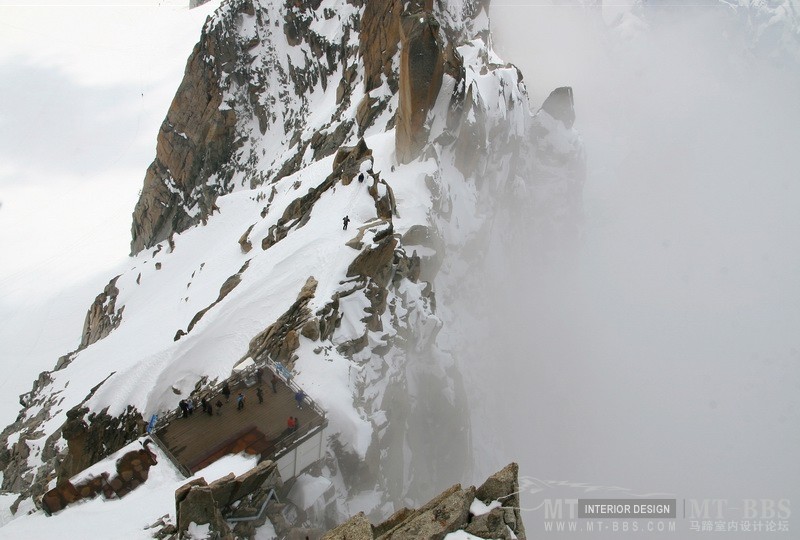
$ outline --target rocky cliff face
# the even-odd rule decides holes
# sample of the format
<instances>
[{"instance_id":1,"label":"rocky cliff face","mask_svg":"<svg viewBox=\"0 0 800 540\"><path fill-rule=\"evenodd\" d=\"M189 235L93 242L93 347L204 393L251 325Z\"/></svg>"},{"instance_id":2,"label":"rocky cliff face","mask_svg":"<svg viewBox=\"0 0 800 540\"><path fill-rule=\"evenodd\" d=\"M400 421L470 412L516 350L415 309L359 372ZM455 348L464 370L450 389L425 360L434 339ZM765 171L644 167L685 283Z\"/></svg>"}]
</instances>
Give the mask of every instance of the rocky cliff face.
<instances>
[{"instance_id":1,"label":"rocky cliff face","mask_svg":"<svg viewBox=\"0 0 800 540\"><path fill-rule=\"evenodd\" d=\"M459 69L451 47L477 34L486 37L488 1L466 0L450 5L430 0L344 2L346 9L322 6L322 2L287 2L281 7L245 0L233 0L206 24L200 41L188 61L185 76L159 132L156 158L148 169L133 217L131 251L135 254L203 221L213 212L216 198L239 187L232 179L235 172L243 172L251 187L293 172L311 161L303 156L310 147L315 160L334 153L352 131L355 119L361 136L389 106L392 96L400 90L400 105L397 114L398 158L403 163L415 158L425 141L423 124L439 92L443 72ZM336 102L338 109L328 122L312 126L308 121L311 89L335 83L339 75ZM272 137L282 141L280 150L271 154L267 170L257 140ZM318 21L333 21L344 31L336 36L317 31ZM299 50L287 59L278 53L283 41ZM351 104L357 105L356 115L341 114ZM392 110L387 123L394 124Z\"/></svg>"},{"instance_id":2,"label":"rocky cliff face","mask_svg":"<svg viewBox=\"0 0 800 540\"><path fill-rule=\"evenodd\" d=\"M86 316L79 349L82 349L110 334L121 323L124 306L116 308L116 301L119 291L115 285L117 278L113 278L109 283L101 294L97 296L94 302L90 307Z\"/></svg>"},{"instance_id":3,"label":"rocky cliff face","mask_svg":"<svg viewBox=\"0 0 800 540\"><path fill-rule=\"evenodd\" d=\"M463 287L473 247L499 240L512 247L513 233L528 227L536 235L551 226L572 231L579 215L583 154L580 136L573 130L572 91L558 89L537 114L531 111L520 71L498 59L489 46L486 1L230 0L208 20L158 138L158 149L134 213L131 270L115 278L91 308L81 346L36 383L17 422L3 433L4 486L38 502L30 485L51 478L59 463L66 475L100 458L134 436L135 421L174 408L178 401L225 377L244 358L280 363L295 373L295 380L328 411L331 439L318 473L335 480L335 496L307 516L320 526L329 526L347 517L354 497L371 501L367 512L380 519L411 500L425 500L468 475L472 458L468 399L448 323L455 316L448 306ZM461 504L476 492L456 488L438 502L457 510L457 523L472 522ZM107 418L125 427L113 439L95 436L91 419ZM503 511L502 522L511 527L513 520Z\"/></svg>"},{"instance_id":4,"label":"rocky cliff face","mask_svg":"<svg viewBox=\"0 0 800 540\"><path fill-rule=\"evenodd\" d=\"M179 232L205 219L212 210L216 197L226 189L226 166L234 147L234 130L236 115L233 110L221 107L223 94L221 83L223 76L228 74L241 50L241 43L224 33L222 25L208 25L188 60L185 75L158 134L156 158L147 170L141 194L133 213L131 250L134 254L165 239L174 232ZM232 17L244 16L252 9L252 5L241 3ZM212 175L216 175L216 180L207 185Z\"/></svg>"},{"instance_id":5,"label":"rocky cliff face","mask_svg":"<svg viewBox=\"0 0 800 540\"><path fill-rule=\"evenodd\" d=\"M407 163L417 156L427 140L424 125L428 115L437 98L441 88L444 71L444 53L443 46L439 38L440 31L439 24L430 12L419 10L404 16L400 22L402 50L400 57L400 72L399 109L397 115L396 146L398 162Z\"/></svg>"},{"instance_id":6,"label":"rocky cliff face","mask_svg":"<svg viewBox=\"0 0 800 540\"><path fill-rule=\"evenodd\" d=\"M363 513L358 514L323 536L323 540L363 540L416 539L422 538L440 539L451 533L462 531L474 537L499 539L526 538L525 531L519 508L518 465L512 463L486 480L480 487L463 488L457 484L446 490L418 509L404 508L374 527Z\"/></svg>"}]
</instances>

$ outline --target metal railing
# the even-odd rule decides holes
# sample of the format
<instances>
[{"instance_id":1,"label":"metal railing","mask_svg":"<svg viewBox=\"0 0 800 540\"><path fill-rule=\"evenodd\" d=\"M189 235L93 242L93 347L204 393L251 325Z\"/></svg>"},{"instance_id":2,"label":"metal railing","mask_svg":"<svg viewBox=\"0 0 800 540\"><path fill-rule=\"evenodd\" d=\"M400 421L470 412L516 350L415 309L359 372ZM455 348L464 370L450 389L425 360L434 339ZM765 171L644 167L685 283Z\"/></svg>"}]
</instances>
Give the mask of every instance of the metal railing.
<instances>
[{"instance_id":1,"label":"metal railing","mask_svg":"<svg viewBox=\"0 0 800 540\"><path fill-rule=\"evenodd\" d=\"M303 403L309 405L315 413L324 418L326 417L325 411L302 390L293 380L292 374L287 371L278 368L278 363L267 359L259 361L254 361L253 365L234 373L230 377L200 391L200 394L206 393L210 401L222 394L223 387L227 384L234 386L256 376L258 369L266 368L272 374L276 376L289 388L295 393L300 392L304 394ZM169 411L158 414L157 419L152 429L151 435L179 417L179 409L170 409ZM283 374L288 372L288 376Z\"/></svg>"},{"instance_id":2,"label":"metal railing","mask_svg":"<svg viewBox=\"0 0 800 540\"><path fill-rule=\"evenodd\" d=\"M263 360L259 362L254 361L253 365L232 374L229 378L208 387L200 393L206 393L209 402L220 395L225 384L235 387L238 383L244 383L252 377L257 377L257 371L264 368L277 377L294 393L302 392L304 396L302 402L310 407L319 417L298 430L288 432L275 441L268 455L264 455L261 459L269 459L276 460L288 453L295 447L327 426L326 412L313 400L292 380L293 376L282 366L270 360ZM163 441L157 436L157 432L179 417L179 412L176 408L158 416L149 434L158 446L176 467L188 478L192 476L192 472L178 460Z\"/></svg>"},{"instance_id":3,"label":"metal railing","mask_svg":"<svg viewBox=\"0 0 800 540\"><path fill-rule=\"evenodd\" d=\"M312 422L307 426L300 430L291 432L280 439L276 441L270 454L264 458L276 461L291 450L294 447L301 443L315 434L320 430L325 428L327 424L327 420L323 417L317 421Z\"/></svg>"}]
</instances>

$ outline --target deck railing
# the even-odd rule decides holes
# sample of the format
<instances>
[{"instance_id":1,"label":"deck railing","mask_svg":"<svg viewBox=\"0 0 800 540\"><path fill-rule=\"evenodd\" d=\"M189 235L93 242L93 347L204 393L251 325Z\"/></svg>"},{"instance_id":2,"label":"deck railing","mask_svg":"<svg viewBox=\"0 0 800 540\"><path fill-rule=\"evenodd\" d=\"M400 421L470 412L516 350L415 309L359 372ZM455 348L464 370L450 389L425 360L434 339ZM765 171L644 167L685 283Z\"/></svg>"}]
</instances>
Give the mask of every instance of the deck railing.
<instances>
[{"instance_id":1,"label":"deck railing","mask_svg":"<svg viewBox=\"0 0 800 540\"><path fill-rule=\"evenodd\" d=\"M286 372L285 368L282 370L277 367L277 363L270 360L263 360L232 374L229 378L207 387L201 392L206 394L210 402L222 394L222 390L226 382L230 387L240 383L244 383L249 379L255 377L259 368L263 369L266 368L272 374L276 376L289 388L296 394L302 390L294 381L291 373ZM180 415L179 409L176 408L159 414L151 431L153 433L167 425ZM303 403L309 406L320 416L325 418L326 412L303 391L304 395ZM284 374L288 373L288 377Z\"/></svg>"},{"instance_id":2,"label":"deck railing","mask_svg":"<svg viewBox=\"0 0 800 540\"><path fill-rule=\"evenodd\" d=\"M269 455L263 455L262 459L276 460L289 452L305 440L326 427L327 421L325 411L304 392L303 403L311 408L319 416L297 430L287 432L275 441ZM207 387L204 391L210 403L221 394L225 384L235 387L239 383L246 383L249 379L257 377L257 370L266 368L271 374L276 376L291 390L296 394L303 390L293 380L293 375L274 362L267 360L252 364L244 369L235 372L227 379ZM154 425L150 431L150 435L159 447L165 454L187 478L192 476L191 472L177 459L158 436L157 432L179 417L179 412L176 408L158 416Z\"/></svg>"},{"instance_id":3,"label":"deck railing","mask_svg":"<svg viewBox=\"0 0 800 540\"><path fill-rule=\"evenodd\" d=\"M156 434L154 430L150 435L150 437L162 451L167 457L178 469L184 476L188 478L192 476L192 473L176 458L165 444L161 440Z\"/></svg>"}]
</instances>

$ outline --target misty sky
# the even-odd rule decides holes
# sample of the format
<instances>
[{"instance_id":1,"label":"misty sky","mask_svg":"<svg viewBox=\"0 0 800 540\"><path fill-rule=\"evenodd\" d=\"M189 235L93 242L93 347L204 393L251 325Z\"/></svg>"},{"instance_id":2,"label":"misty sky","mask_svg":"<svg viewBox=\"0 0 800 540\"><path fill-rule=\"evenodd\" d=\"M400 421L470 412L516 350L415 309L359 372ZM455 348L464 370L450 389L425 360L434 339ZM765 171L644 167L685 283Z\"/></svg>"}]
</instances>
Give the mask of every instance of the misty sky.
<instances>
[{"instance_id":1,"label":"misty sky","mask_svg":"<svg viewBox=\"0 0 800 540\"><path fill-rule=\"evenodd\" d=\"M499 360L502 385L515 396L515 407L487 411L500 420L505 449L498 461L520 460L524 474L544 479L623 487L640 492L667 492L679 497L786 497L800 500L800 312L800 154L800 70L797 63L752 52L750 37L728 7L664 7L646 10L644 18L632 18L618 5L602 14L564 6L511 6L520 2L497 2L492 9L494 40L500 55L520 67L536 107L555 86L574 86L578 128L583 134L588 156L588 176L585 191L585 238L575 257L496 288L508 288L512 304L491 307L506 314L514 327L501 329L506 338Z\"/></svg>"},{"instance_id":2,"label":"misty sky","mask_svg":"<svg viewBox=\"0 0 800 540\"><path fill-rule=\"evenodd\" d=\"M18 413L17 395L30 389L31 382L43 369L51 369L57 358L77 346L87 307L109 279L125 267L129 251L131 216L146 170L155 155L156 134L181 79L186 60L197 40L203 20L217 2L190 11L183 0L114 1L109 2L61 1L13 3L0 1L0 253L0 362L7 375L0 380L0 423L7 425Z\"/></svg>"},{"instance_id":3,"label":"misty sky","mask_svg":"<svg viewBox=\"0 0 800 540\"><path fill-rule=\"evenodd\" d=\"M0 263L0 282L6 303L41 299L94 274L108 272L127 257L132 212L146 169L155 154L155 135L183 74L183 68L209 8L188 11L185 2L105 2L92 8L88 2L61 2L37 8L33 2L14 6L0 4L0 220L0 246L5 254Z\"/></svg>"}]
</instances>

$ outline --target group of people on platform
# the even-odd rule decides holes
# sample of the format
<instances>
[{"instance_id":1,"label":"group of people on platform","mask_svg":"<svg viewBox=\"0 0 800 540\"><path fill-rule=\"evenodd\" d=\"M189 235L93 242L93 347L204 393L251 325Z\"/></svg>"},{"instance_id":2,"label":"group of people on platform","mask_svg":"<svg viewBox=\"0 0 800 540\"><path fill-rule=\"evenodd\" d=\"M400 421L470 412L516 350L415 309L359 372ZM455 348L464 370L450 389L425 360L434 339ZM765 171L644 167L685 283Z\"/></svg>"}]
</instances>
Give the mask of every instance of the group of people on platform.
<instances>
[{"instance_id":1,"label":"group of people on platform","mask_svg":"<svg viewBox=\"0 0 800 540\"><path fill-rule=\"evenodd\" d=\"M202 412L210 416L214 416L214 408L216 408L216 415L221 417L223 404L222 397L226 403L230 402L232 392L228 382L226 381L221 390L221 398L212 404L212 398L204 395L200 401ZM182 418L187 418L193 415L195 407L193 398L181 399L179 405ZM260 367L256 373L257 384L256 395L260 405L264 403L264 394L261 386L263 374L263 370ZM297 417L289 416L287 422L287 428L288 432L296 432L299 428L299 420ZM302 390L298 390L294 396L298 409L302 409L306 395ZM240 411L244 409L245 405L245 397L244 393L240 391L236 397L237 410ZM270 383L273 394L277 394L280 380L277 375L273 374Z\"/></svg>"}]
</instances>

